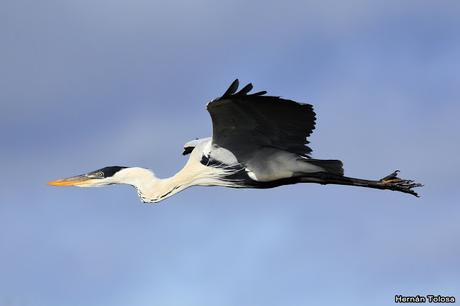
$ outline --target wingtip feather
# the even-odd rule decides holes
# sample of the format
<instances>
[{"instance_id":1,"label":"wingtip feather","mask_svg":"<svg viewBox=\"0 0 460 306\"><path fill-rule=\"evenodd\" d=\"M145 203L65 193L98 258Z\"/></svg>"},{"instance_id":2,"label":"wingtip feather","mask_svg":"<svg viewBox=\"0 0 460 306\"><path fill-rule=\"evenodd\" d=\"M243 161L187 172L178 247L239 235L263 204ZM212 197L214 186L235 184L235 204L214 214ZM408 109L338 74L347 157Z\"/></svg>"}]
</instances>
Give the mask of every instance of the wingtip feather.
<instances>
[{"instance_id":1,"label":"wingtip feather","mask_svg":"<svg viewBox=\"0 0 460 306\"><path fill-rule=\"evenodd\" d=\"M231 84L224 94L223 93L223 97L225 97L234 94L237 90L239 86L239 80L237 79L235 79Z\"/></svg>"},{"instance_id":2,"label":"wingtip feather","mask_svg":"<svg viewBox=\"0 0 460 306\"><path fill-rule=\"evenodd\" d=\"M252 83L250 83L248 84L242 88L239 92L236 93L236 95L245 95L250 92L253 88L253 87Z\"/></svg>"}]
</instances>

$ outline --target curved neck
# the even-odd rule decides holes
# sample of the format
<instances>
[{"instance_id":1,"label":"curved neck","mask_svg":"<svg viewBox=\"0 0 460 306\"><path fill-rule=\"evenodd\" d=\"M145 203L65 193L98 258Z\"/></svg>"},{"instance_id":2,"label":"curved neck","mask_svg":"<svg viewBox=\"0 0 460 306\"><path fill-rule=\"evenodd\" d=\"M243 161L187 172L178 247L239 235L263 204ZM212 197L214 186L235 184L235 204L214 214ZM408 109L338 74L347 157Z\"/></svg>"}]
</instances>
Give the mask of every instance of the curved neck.
<instances>
[{"instance_id":1,"label":"curved neck","mask_svg":"<svg viewBox=\"0 0 460 306\"><path fill-rule=\"evenodd\" d=\"M139 196L143 202L152 202L156 203L169 197L193 185L200 185L204 186L215 185L224 185L219 179L223 172L217 168L203 166L198 160L190 158L184 167L172 177L161 179L157 178L152 171L141 168L126 168L117 173L117 181L113 183L122 183L134 186L137 190Z\"/></svg>"},{"instance_id":2,"label":"curved neck","mask_svg":"<svg viewBox=\"0 0 460 306\"><path fill-rule=\"evenodd\" d=\"M192 185L195 177L188 173L183 169L173 176L168 178L162 179L156 177L152 171L142 168L135 167L123 169L115 176L112 183L118 183L131 185L135 187L139 196L143 202L158 202L171 196Z\"/></svg>"},{"instance_id":3,"label":"curved neck","mask_svg":"<svg viewBox=\"0 0 460 306\"><path fill-rule=\"evenodd\" d=\"M139 196L143 202L153 202L155 203L165 199L188 187L190 185L183 184L174 176L172 177L163 179L155 178L149 181L145 181L140 184L134 186L137 190Z\"/></svg>"}]
</instances>

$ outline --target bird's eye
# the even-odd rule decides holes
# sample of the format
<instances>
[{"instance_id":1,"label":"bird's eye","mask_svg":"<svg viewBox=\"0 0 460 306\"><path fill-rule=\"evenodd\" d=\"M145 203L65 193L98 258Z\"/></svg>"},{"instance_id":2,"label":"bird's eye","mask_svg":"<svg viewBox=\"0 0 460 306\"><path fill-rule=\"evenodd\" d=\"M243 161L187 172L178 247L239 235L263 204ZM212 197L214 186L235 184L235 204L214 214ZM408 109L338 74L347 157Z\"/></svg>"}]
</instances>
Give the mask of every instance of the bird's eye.
<instances>
[{"instance_id":1,"label":"bird's eye","mask_svg":"<svg viewBox=\"0 0 460 306\"><path fill-rule=\"evenodd\" d=\"M93 177L100 178L104 178L104 173L101 171L97 172L96 172L92 174Z\"/></svg>"}]
</instances>

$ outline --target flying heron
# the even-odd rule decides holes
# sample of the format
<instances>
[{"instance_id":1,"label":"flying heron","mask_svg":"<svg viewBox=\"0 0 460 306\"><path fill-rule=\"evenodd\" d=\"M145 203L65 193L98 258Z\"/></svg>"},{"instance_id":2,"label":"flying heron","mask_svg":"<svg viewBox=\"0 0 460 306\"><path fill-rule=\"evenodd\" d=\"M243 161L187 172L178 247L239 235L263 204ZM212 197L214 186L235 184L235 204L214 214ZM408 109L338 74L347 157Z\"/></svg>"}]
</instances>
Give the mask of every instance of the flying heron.
<instances>
[{"instance_id":1,"label":"flying heron","mask_svg":"<svg viewBox=\"0 0 460 306\"><path fill-rule=\"evenodd\" d=\"M141 200L147 203L157 203L191 186L222 186L236 188L270 188L288 184L305 183L334 184L356 186L397 191L419 196L412 188L423 186L411 180L402 179L397 176L398 170L379 180L369 180L344 176L343 163L339 160L324 160L310 158L311 151L307 139L314 130L316 116L312 105L300 103L275 96L268 96L266 91L250 93L253 87L250 83L238 91L239 81L235 80L221 97L215 99L207 104L207 109L211 116L213 127L212 137L193 140L185 144L183 155L191 154L183 169L172 177L164 179L157 178L151 170L135 167L110 166L85 174L48 182L54 186L98 187L114 184L126 184L135 187Z\"/></svg>"}]
</instances>

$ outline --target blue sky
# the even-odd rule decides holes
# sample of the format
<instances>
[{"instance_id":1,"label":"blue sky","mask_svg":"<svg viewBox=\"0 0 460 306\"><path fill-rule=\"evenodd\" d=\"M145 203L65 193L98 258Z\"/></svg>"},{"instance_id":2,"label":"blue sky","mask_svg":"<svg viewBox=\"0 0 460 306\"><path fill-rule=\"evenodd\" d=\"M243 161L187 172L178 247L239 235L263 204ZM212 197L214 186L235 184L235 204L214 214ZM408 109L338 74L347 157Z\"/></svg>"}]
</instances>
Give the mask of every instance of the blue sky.
<instances>
[{"instance_id":1,"label":"blue sky","mask_svg":"<svg viewBox=\"0 0 460 306\"><path fill-rule=\"evenodd\" d=\"M458 173L460 167L459 124L460 44L460 4L456 1L238 1L143 1L98 0L36 1L20 0L2 2L0 12L0 141L2 174L0 180L0 305L83 305L242 306L267 305L391 305L395 294L459 294L460 222ZM94 170L109 165L141 166L152 168L159 177L170 176L186 163L180 152L185 141L210 135L211 125L204 103L220 95L237 76L243 82L253 82L255 89L313 104L318 115L317 129L311 137L314 157L343 159L346 175L377 179L399 168L402 176L424 182L420 199L397 193L336 186L296 185L267 190L236 190L220 188L191 188L157 205L140 204L135 192L126 186L89 189L47 187L48 180Z\"/></svg>"}]
</instances>

